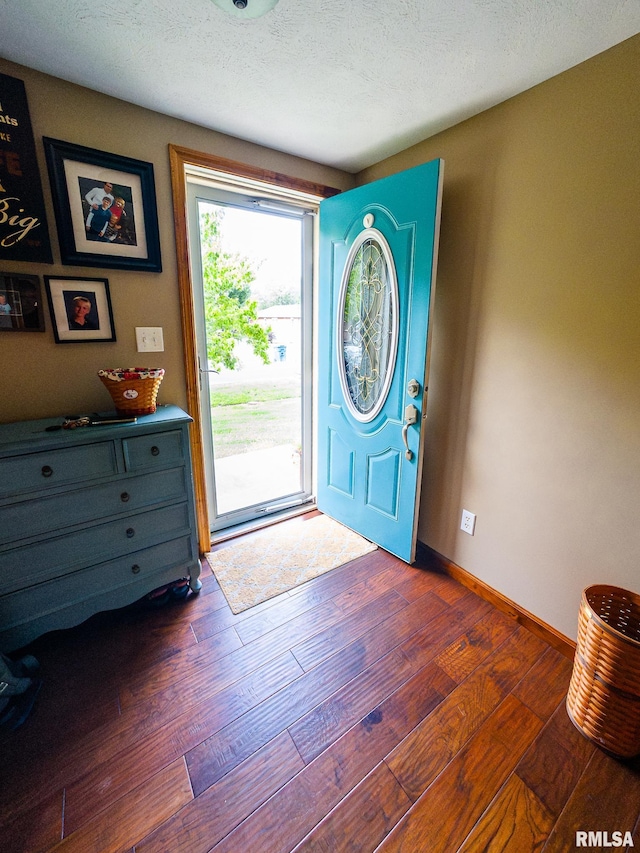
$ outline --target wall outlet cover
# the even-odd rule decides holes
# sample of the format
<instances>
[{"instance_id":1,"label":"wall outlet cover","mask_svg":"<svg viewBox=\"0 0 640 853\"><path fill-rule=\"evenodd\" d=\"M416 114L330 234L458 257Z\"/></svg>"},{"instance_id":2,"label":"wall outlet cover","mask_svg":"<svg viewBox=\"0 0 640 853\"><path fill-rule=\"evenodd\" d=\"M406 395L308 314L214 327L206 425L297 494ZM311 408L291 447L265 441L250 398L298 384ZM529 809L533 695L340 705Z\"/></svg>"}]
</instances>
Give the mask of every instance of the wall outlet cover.
<instances>
[{"instance_id":1,"label":"wall outlet cover","mask_svg":"<svg viewBox=\"0 0 640 853\"><path fill-rule=\"evenodd\" d=\"M463 509L462 513L461 524L460 526L462 530L470 535L474 535L476 518L476 515L468 511Z\"/></svg>"}]
</instances>

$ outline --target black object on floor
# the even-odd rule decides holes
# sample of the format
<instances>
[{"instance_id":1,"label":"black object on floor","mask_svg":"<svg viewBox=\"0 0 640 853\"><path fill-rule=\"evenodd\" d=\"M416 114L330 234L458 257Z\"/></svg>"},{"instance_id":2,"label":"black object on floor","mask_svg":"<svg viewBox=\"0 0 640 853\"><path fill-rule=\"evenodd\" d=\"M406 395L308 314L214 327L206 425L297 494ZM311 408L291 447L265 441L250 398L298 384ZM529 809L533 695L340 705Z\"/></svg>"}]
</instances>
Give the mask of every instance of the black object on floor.
<instances>
[{"instance_id":1,"label":"black object on floor","mask_svg":"<svg viewBox=\"0 0 640 853\"><path fill-rule=\"evenodd\" d=\"M25 722L30 714L42 684L42 680L35 675L39 670L39 663L33 656L27 655L15 661L0 653L0 725L15 730Z\"/></svg>"}]
</instances>

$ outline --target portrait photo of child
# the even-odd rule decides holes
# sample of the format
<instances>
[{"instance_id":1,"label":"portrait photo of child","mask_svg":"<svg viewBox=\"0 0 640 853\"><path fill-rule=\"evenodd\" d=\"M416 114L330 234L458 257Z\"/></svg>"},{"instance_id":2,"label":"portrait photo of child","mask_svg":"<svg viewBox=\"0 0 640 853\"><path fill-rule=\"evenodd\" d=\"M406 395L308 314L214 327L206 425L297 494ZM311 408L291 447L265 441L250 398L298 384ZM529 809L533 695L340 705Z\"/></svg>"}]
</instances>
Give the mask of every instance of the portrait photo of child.
<instances>
[{"instance_id":1,"label":"portrait photo of child","mask_svg":"<svg viewBox=\"0 0 640 853\"><path fill-rule=\"evenodd\" d=\"M101 278L67 277L45 276L45 283L53 327L55 343L74 343L111 342L116 340L108 280Z\"/></svg>"},{"instance_id":2,"label":"portrait photo of child","mask_svg":"<svg viewBox=\"0 0 640 853\"><path fill-rule=\"evenodd\" d=\"M69 326L69 330L94 331L98 329L100 325L97 309L94 304L95 296L92 292L63 291L63 294Z\"/></svg>"}]
</instances>

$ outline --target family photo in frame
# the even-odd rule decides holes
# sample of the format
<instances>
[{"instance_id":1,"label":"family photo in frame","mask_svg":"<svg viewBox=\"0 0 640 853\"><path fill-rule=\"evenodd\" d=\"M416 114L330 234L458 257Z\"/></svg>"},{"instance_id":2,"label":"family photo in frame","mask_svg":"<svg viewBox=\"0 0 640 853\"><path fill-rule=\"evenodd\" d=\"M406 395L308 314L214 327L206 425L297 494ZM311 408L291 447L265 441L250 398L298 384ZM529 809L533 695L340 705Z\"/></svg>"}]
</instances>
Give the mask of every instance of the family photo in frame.
<instances>
[{"instance_id":1,"label":"family photo in frame","mask_svg":"<svg viewBox=\"0 0 640 853\"><path fill-rule=\"evenodd\" d=\"M41 332L45 330L40 281L38 276L19 273L4 272L0 274L0 331L32 331Z\"/></svg>"},{"instance_id":2,"label":"family photo in frame","mask_svg":"<svg viewBox=\"0 0 640 853\"><path fill-rule=\"evenodd\" d=\"M43 140L52 190L56 225L60 245L62 264L119 268L160 272L162 268L154 181L153 164L45 137Z\"/></svg>"},{"instance_id":3,"label":"family photo in frame","mask_svg":"<svg viewBox=\"0 0 640 853\"><path fill-rule=\"evenodd\" d=\"M108 280L99 278L63 277L44 276L56 343L114 342L116 339Z\"/></svg>"}]
</instances>

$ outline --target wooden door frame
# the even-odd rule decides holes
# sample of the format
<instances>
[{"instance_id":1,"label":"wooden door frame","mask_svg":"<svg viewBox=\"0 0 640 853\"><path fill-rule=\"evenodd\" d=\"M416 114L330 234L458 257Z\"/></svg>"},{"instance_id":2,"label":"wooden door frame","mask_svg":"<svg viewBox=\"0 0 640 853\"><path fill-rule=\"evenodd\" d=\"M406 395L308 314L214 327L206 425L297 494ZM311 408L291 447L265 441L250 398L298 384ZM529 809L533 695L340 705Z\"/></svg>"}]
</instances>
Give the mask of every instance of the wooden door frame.
<instances>
[{"instance_id":1,"label":"wooden door frame","mask_svg":"<svg viewBox=\"0 0 640 853\"><path fill-rule=\"evenodd\" d=\"M182 335L188 411L193 419L190 434L199 552L203 554L211 550L211 535L206 490L203 438L200 411L200 392L198 362L196 343L192 272L190 263L187 209L186 174L188 167L198 167L228 174L240 178L245 178L281 189L306 193L324 198L338 194L341 190L213 155L170 144L169 149L173 203L179 293L182 327Z\"/></svg>"}]
</instances>

